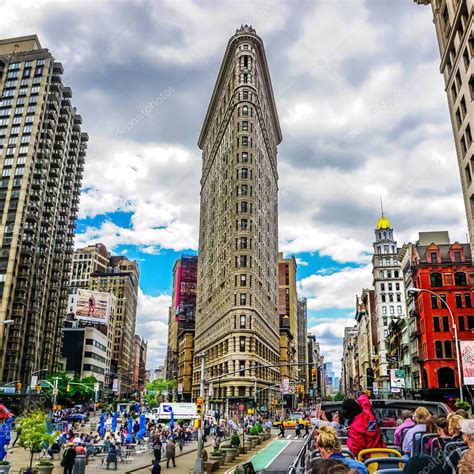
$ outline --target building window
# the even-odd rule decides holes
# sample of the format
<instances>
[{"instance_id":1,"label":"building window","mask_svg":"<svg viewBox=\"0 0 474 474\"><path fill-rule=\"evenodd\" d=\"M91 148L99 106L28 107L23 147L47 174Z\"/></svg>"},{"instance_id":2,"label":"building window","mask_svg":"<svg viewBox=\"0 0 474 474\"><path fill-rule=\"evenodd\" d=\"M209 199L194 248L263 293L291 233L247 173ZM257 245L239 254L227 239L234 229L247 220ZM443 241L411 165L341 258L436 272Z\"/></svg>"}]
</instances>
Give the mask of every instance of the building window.
<instances>
[{"instance_id":1,"label":"building window","mask_svg":"<svg viewBox=\"0 0 474 474\"><path fill-rule=\"evenodd\" d=\"M386 306L382 306L382 312L385 316L387 313L387 308Z\"/></svg>"},{"instance_id":2,"label":"building window","mask_svg":"<svg viewBox=\"0 0 474 474\"><path fill-rule=\"evenodd\" d=\"M248 136L242 136L242 146L248 146L249 142Z\"/></svg>"},{"instance_id":3,"label":"building window","mask_svg":"<svg viewBox=\"0 0 474 474\"><path fill-rule=\"evenodd\" d=\"M397 312L400 316L402 313L402 307L403 306L399 305L397 307Z\"/></svg>"},{"instance_id":4,"label":"building window","mask_svg":"<svg viewBox=\"0 0 474 474\"><path fill-rule=\"evenodd\" d=\"M239 339L239 348L240 352L245 352L246 350L246 338L243 336L242 335Z\"/></svg>"},{"instance_id":5,"label":"building window","mask_svg":"<svg viewBox=\"0 0 474 474\"><path fill-rule=\"evenodd\" d=\"M381 291L385 291L385 283L381 283Z\"/></svg>"},{"instance_id":6,"label":"building window","mask_svg":"<svg viewBox=\"0 0 474 474\"><path fill-rule=\"evenodd\" d=\"M394 306L390 306L390 314L393 315L394 315Z\"/></svg>"},{"instance_id":7,"label":"building window","mask_svg":"<svg viewBox=\"0 0 474 474\"><path fill-rule=\"evenodd\" d=\"M247 152L243 152L242 155L242 161L243 163L247 163L248 161L248 154Z\"/></svg>"},{"instance_id":8,"label":"building window","mask_svg":"<svg viewBox=\"0 0 474 474\"><path fill-rule=\"evenodd\" d=\"M438 308L438 299L436 295L431 295L431 307L435 309Z\"/></svg>"},{"instance_id":9,"label":"building window","mask_svg":"<svg viewBox=\"0 0 474 474\"><path fill-rule=\"evenodd\" d=\"M243 121L242 124L242 131L248 131L248 121Z\"/></svg>"},{"instance_id":10,"label":"building window","mask_svg":"<svg viewBox=\"0 0 474 474\"><path fill-rule=\"evenodd\" d=\"M450 330L449 325L449 321L448 316L444 316L442 317L443 325L443 331L447 332L448 331Z\"/></svg>"},{"instance_id":11,"label":"building window","mask_svg":"<svg viewBox=\"0 0 474 474\"><path fill-rule=\"evenodd\" d=\"M461 252L459 251L454 251L454 261L459 263L462 262L461 256Z\"/></svg>"},{"instance_id":12,"label":"building window","mask_svg":"<svg viewBox=\"0 0 474 474\"><path fill-rule=\"evenodd\" d=\"M468 324L468 330L473 330L474 328L474 316L467 316Z\"/></svg>"},{"instance_id":13,"label":"building window","mask_svg":"<svg viewBox=\"0 0 474 474\"><path fill-rule=\"evenodd\" d=\"M438 256L437 252L432 252L431 251L430 256L431 263L435 264L438 263Z\"/></svg>"},{"instance_id":14,"label":"building window","mask_svg":"<svg viewBox=\"0 0 474 474\"><path fill-rule=\"evenodd\" d=\"M240 230L243 231L247 230L248 228L248 223L247 219L241 219L240 222Z\"/></svg>"},{"instance_id":15,"label":"building window","mask_svg":"<svg viewBox=\"0 0 474 474\"><path fill-rule=\"evenodd\" d=\"M470 308L472 307L471 296L470 294L465 294L465 306L466 308Z\"/></svg>"},{"instance_id":16,"label":"building window","mask_svg":"<svg viewBox=\"0 0 474 474\"><path fill-rule=\"evenodd\" d=\"M245 306L246 304L246 295L247 294L244 293L240 294L240 304L241 306Z\"/></svg>"},{"instance_id":17,"label":"building window","mask_svg":"<svg viewBox=\"0 0 474 474\"><path fill-rule=\"evenodd\" d=\"M467 285L467 281L466 274L463 272L456 272L454 275L455 285L458 286L465 286Z\"/></svg>"},{"instance_id":18,"label":"building window","mask_svg":"<svg viewBox=\"0 0 474 474\"><path fill-rule=\"evenodd\" d=\"M433 325L435 333L440 331L440 322L438 317L434 317L433 320Z\"/></svg>"},{"instance_id":19,"label":"building window","mask_svg":"<svg viewBox=\"0 0 474 474\"><path fill-rule=\"evenodd\" d=\"M434 272L430 274L430 285L433 287L438 287L443 286L442 275L443 274L436 272Z\"/></svg>"},{"instance_id":20,"label":"building window","mask_svg":"<svg viewBox=\"0 0 474 474\"><path fill-rule=\"evenodd\" d=\"M442 341L435 341L435 354L436 358L441 359L443 358L443 350Z\"/></svg>"},{"instance_id":21,"label":"building window","mask_svg":"<svg viewBox=\"0 0 474 474\"><path fill-rule=\"evenodd\" d=\"M245 329L246 327L246 315L240 315L240 327L241 329Z\"/></svg>"},{"instance_id":22,"label":"building window","mask_svg":"<svg viewBox=\"0 0 474 474\"><path fill-rule=\"evenodd\" d=\"M240 286L246 286L247 284L247 276L245 274L241 274L240 277Z\"/></svg>"},{"instance_id":23,"label":"building window","mask_svg":"<svg viewBox=\"0 0 474 474\"><path fill-rule=\"evenodd\" d=\"M461 308L463 307L462 300L462 295L460 294L456 294L455 297L456 302L456 306L457 308Z\"/></svg>"},{"instance_id":24,"label":"building window","mask_svg":"<svg viewBox=\"0 0 474 474\"><path fill-rule=\"evenodd\" d=\"M247 237L240 237L240 249L247 249Z\"/></svg>"},{"instance_id":25,"label":"building window","mask_svg":"<svg viewBox=\"0 0 474 474\"><path fill-rule=\"evenodd\" d=\"M248 91L243 91L243 92L242 96L243 100L248 100L249 96L249 95Z\"/></svg>"},{"instance_id":26,"label":"building window","mask_svg":"<svg viewBox=\"0 0 474 474\"><path fill-rule=\"evenodd\" d=\"M241 372L240 371L240 376L245 376L245 361L241 360L240 362L239 360L239 369Z\"/></svg>"},{"instance_id":27,"label":"building window","mask_svg":"<svg viewBox=\"0 0 474 474\"><path fill-rule=\"evenodd\" d=\"M445 351L444 354L445 358L452 358L453 354L452 353L452 345L451 341L444 341L444 347Z\"/></svg>"},{"instance_id":28,"label":"building window","mask_svg":"<svg viewBox=\"0 0 474 474\"><path fill-rule=\"evenodd\" d=\"M248 116L249 114L249 110L248 106L244 105L242 108L242 113L244 116Z\"/></svg>"},{"instance_id":29,"label":"building window","mask_svg":"<svg viewBox=\"0 0 474 474\"><path fill-rule=\"evenodd\" d=\"M383 325L386 326L388 325L388 319L385 315L383 318Z\"/></svg>"},{"instance_id":30,"label":"building window","mask_svg":"<svg viewBox=\"0 0 474 474\"><path fill-rule=\"evenodd\" d=\"M458 322L459 330L461 331L465 331L465 320L463 316L459 316L458 318Z\"/></svg>"}]
</instances>

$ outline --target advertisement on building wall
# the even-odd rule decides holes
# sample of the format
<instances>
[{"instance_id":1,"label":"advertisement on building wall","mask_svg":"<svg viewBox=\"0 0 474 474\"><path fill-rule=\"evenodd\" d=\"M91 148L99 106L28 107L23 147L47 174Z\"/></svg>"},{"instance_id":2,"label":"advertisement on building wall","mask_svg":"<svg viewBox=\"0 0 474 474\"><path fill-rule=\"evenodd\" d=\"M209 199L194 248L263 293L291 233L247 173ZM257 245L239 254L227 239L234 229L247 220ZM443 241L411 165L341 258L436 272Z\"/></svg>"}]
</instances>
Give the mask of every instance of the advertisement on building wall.
<instances>
[{"instance_id":1,"label":"advertisement on building wall","mask_svg":"<svg viewBox=\"0 0 474 474\"><path fill-rule=\"evenodd\" d=\"M75 303L73 306L73 310L75 319L85 321L93 322L101 324L107 324L110 310L109 305L110 298L109 297L109 293L93 291L89 290L79 289L75 297Z\"/></svg>"},{"instance_id":2,"label":"advertisement on building wall","mask_svg":"<svg viewBox=\"0 0 474 474\"><path fill-rule=\"evenodd\" d=\"M474 341L460 341L460 349L462 369L463 379L463 383L466 385L474 385Z\"/></svg>"}]
</instances>

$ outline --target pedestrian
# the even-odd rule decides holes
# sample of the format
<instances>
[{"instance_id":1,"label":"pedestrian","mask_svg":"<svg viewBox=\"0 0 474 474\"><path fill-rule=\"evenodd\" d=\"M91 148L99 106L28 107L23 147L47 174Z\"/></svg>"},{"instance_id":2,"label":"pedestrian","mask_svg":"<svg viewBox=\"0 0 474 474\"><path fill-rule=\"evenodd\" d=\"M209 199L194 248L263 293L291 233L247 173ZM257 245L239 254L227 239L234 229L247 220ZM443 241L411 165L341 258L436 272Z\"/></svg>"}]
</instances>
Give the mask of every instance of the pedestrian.
<instances>
[{"instance_id":1,"label":"pedestrian","mask_svg":"<svg viewBox=\"0 0 474 474\"><path fill-rule=\"evenodd\" d=\"M74 444L70 442L71 443L68 443L67 447L63 453L63 458L62 456L61 464L64 468L64 474L72 474L73 467L75 463L76 453Z\"/></svg>"},{"instance_id":2,"label":"pedestrian","mask_svg":"<svg viewBox=\"0 0 474 474\"><path fill-rule=\"evenodd\" d=\"M165 452L167 461L166 467L169 468L170 459L171 461L172 459L173 467L176 467L175 459L176 449L175 443L174 439L170 437L167 442L166 444L166 448Z\"/></svg>"},{"instance_id":3,"label":"pedestrian","mask_svg":"<svg viewBox=\"0 0 474 474\"><path fill-rule=\"evenodd\" d=\"M304 438L306 438L306 436L309 436L309 425L307 421L305 424L305 433L303 437Z\"/></svg>"},{"instance_id":4,"label":"pedestrian","mask_svg":"<svg viewBox=\"0 0 474 474\"><path fill-rule=\"evenodd\" d=\"M154 454L154 458L156 462L160 463L161 462L161 458L162 444L159 435L156 435L154 439L153 450Z\"/></svg>"},{"instance_id":5,"label":"pedestrian","mask_svg":"<svg viewBox=\"0 0 474 474\"><path fill-rule=\"evenodd\" d=\"M296 438L299 438L301 433L301 426L299 422L298 422L295 427L295 432Z\"/></svg>"},{"instance_id":6,"label":"pedestrian","mask_svg":"<svg viewBox=\"0 0 474 474\"><path fill-rule=\"evenodd\" d=\"M152 461L152 466L151 473L154 474L159 474L161 473L161 469L160 462L155 459L153 460Z\"/></svg>"},{"instance_id":7,"label":"pedestrian","mask_svg":"<svg viewBox=\"0 0 474 474\"><path fill-rule=\"evenodd\" d=\"M283 422L283 420L280 424L279 428L280 430L279 437L280 435L283 439L285 436L285 428Z\"/></svg>"},{"instance_id":8,"label":"pedestrian","mask_svg":"<svg viewBox=\"0 0 474 474\"><path fill-rule=\"evenodd\" d=\"M12 448L16 446L15 445L17 442L20 436L21 432L21 428L17 426L16 429L16 437L12 444Z\"/></svg>"}]
</instances>

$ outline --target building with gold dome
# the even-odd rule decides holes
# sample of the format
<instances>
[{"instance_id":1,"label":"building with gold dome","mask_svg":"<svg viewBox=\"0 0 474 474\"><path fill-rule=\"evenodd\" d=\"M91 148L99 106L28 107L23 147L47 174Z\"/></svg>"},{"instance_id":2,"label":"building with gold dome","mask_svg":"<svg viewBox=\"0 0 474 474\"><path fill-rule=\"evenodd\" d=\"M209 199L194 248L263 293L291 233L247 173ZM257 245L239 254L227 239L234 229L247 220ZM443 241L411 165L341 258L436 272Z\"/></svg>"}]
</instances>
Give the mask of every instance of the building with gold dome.
<instances>
[{"instance_id":1,"label":"building with gold dome","mask_svg":"<svg viewBox=\"0 0 474 474\"><path fill-rule=\"evenodd\" d=\"M372 259L373 267L373 286L375 294L375 329L373 337L372 357L375 385L372 390L382 396L391 393L390 384L389 369L398 368L402 357L398 354L394 356L389 354L390 342L389 327L393 322L406 320L406 306L404 282L403 275L398 257L397 243L394 239L393 229L389 220L383 213L377 222L375 230L374 254Z\"/></svg>"}]
</instances>

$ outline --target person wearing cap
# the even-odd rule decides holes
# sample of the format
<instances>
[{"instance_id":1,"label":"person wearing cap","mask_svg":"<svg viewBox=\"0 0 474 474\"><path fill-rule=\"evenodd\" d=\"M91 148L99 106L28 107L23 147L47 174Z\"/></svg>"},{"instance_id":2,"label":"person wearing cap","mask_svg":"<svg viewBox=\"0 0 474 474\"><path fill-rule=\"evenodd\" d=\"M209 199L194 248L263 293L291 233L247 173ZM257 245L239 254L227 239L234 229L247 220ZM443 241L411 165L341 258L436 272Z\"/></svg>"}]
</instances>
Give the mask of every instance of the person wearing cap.
<instances>
[{"instance_id":1,"label":"person wearing cap","mask_svg":"<svg viewBox=\"0 0 474 474\"><path fill-rule=\"evenodd\" d=\"M460 424L461 424L461 432L462 438L468 449L463 452L460 460L458 464L458 474L469 474L474 472L474 419L463 419Z\"/></svg>"},{"instance_id":2,"label":"person wearing cap","mask_svg":"<svg viewBox=\"0 0 474 474\"><path fill-rule=\"evenodd\" d=\"M352 453L356 456L364 449L375 448L385 448L386 446L376 419L371 409L372 405L368 396L364 394L359 397L357 401L351 398L345 400L342 406L343 414L343 418L347 420L349 424L348 433L347 446Z\"/></svg>"}]
</instances>

